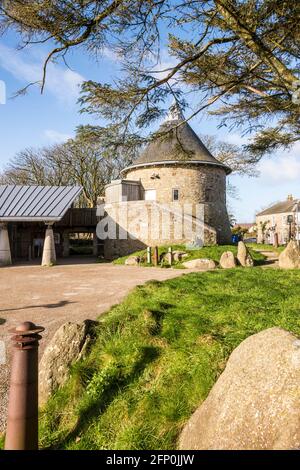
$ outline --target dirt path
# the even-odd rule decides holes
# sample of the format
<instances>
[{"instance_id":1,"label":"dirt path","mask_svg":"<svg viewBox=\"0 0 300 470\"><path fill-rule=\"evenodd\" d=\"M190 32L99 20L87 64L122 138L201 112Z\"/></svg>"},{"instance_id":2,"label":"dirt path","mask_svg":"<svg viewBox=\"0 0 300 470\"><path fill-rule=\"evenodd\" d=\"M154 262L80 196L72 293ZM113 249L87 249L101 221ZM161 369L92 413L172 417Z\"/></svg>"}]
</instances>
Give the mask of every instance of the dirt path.
<instances>
[{"instance_id":1,"label":"dirt path","mask_svg":"<svg viewBox=\"0 0 300 470\"><path fill-rule=\"evenodd\" d=\"M86 319L95 319L113 305L121 302L131 289L136 286L152 279L163 280L173 278L192 271L188 270L134 267L91 263L93 264L82 264L58 266L50 268L42 268L38 266L16 266L0 269L0 341L4 341L7 353L7 362L3 365L0 360L0 432L4 431L7 405L7 394L10 362L8 342L10 337L8 330L27 319L46 328L41 342L40 353L44 350L46 344L60 326L67 321L82 321Z\"/></svg>"},{"instance_id":2,"label":"dirt path","mask_svg":"<svg viewBox=\"0 0 300 470\"><path fill-rule=\"evenodd\" d=\"M261 267L266 268L274 268L278 267L278 261L279 255L278 253L274 251L262 250L254 249L254 251L256 251L262 254L267 258L264 265Z\"/></svg>"}]
</instances>

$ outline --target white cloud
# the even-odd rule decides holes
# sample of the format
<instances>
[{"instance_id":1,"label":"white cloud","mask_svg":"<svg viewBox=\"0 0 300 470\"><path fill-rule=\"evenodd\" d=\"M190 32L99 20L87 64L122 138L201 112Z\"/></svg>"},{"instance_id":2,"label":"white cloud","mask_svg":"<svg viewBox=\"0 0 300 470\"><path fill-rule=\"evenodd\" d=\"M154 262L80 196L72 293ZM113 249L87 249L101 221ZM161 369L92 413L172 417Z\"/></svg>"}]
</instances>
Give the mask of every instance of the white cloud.
<instances>
[{"instance_id":1,"label":"white cloud","mask_svg":"<svg viewBox=\"0 0 300 470\"><path fill-rule=\"evenodd\" d=\"M282 183L292 182L296 180L300 180L300 143L296 143L289 151L286 151L283 155L278 152L270 158L262 160L259 166L260 175L262 179L266 182L272 184L277 183L284 184Z\"/></svg>"},{"instance_id":2,"label":"white cloud","mask_svg":"<svg viewBox=\"0 0 300 470\"><path fill-rule=\"evenodd\" d=\"M166 57L160 61L153 67L151 71L152 72L150 75L159 80L161 80L165 78L172 70L176 64L176 60L170 57L168 58ZM175 80L176 73L169 81L171 85Z\"/></svg>"},{"instance_id":3,"label":"white cloud","mask_svg":"<svg viewBox=\"0 0 300 470\"><path fill-rule=\"evenodd\" d=\"M159 80L163 79L171 72L173 67L176 65L176 61L174 59L173 61L171 57L168 58L166 57L160 61L152 68L151 73L152 76ZM171 78L170 83L172 83L172 79Z\"/></svg>"},{"instance_id":4,"label":"white cloud","mask_svg":"<svg viewBox=\"0 0 300 470\"><path fill-rule=\"evenodd\" d=\"M120 57L116 51L107 47L104 47L102 51L102 56L107 59L113 62L120 62Z\"/></svg>"},{"instance_id":5,"label":"white cloud","mask_svg":"<svg viewBox=\"0 0 300 470\"><path fill-rule=\"evenodd\" d=\"M29 50L23 50L19 51L0 44L0 66L11 74L24 85L41 80L42 76L42 71L43 59L34 54ZM84 77L78 73L50 62L48 67L45 91L49 91L53 95L61 101L67 104L72 104L77 100L79 93L79 86L84 81Z\"/></svg>"},{"instance_id":6,"label":"white cloud","mask_svg":"<svg viewBox=\"0 0 300 470\"><path fill-rule=\"evenodd\" d=\"M61 132L50 129L48 129L44 131L44 136L46 137L49 142L56 143L61 143L66 141L72 138L72 136L71 134L61 133Z\"/></svg>"},{"instance_id":7,"label":"white cloud","mask_svg":"<svg viewBox=\"0 0 300 470\"><path fill-rule=\"evenodd\" d=\"M259 172L259 180L263 184L271 185L282 184L300 180L300 143L297 143L288 150L283 150L275 152L270 157L264 157L258 165L257 169ZM240 146L245 145L250 141L248 136L242 136L236 133L231 133L223 138L228 142Z\"/></svg>"}]
</instances>

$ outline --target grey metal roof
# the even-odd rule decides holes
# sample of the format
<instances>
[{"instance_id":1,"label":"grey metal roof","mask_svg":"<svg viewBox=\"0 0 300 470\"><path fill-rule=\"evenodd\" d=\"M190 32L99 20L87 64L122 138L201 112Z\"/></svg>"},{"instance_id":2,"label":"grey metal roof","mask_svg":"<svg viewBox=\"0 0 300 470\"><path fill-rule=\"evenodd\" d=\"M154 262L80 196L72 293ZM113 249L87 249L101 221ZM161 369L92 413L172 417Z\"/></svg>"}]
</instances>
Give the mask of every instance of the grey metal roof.
<instances>
[{"instance_id":1,"label":"grey metal roof","mask_svg":"<svg viewBox=\"0 0 300 470\"><path fill-rule=\"evenodd\" d=\"M0 221L57 221L61 220L65 213L82 190L80 186L33 186L11 185L0 185Z\"/></svg>"},{"instance_id":2,"label":"grey metal roof","mask_svg":"<svg viewBox=\"0 0 300 470\"><path fill-rule=\"evenodd\" d=\"M256 214L258 216L268 215L284 213L289 213L294 211L297 203L299 201L296 199L291 199L281 202L279 202L264 210Z\"/></svg>"}]
</instances>

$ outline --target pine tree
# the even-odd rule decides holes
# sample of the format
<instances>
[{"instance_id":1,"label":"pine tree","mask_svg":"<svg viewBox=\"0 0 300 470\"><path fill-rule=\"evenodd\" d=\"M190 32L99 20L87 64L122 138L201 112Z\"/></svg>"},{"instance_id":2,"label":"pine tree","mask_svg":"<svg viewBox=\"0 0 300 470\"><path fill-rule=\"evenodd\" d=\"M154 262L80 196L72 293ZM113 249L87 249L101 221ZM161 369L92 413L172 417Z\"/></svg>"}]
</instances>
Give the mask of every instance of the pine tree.
<instances>
[{"instance_id":1,"label":"pine tree","mask_svg":"<svg viewBox=\"0 0 300 470\"><path fill-rule=\"evenodd\" d=\"M122 63L124 73L114 81L114 85L90 81L84 82L81 103L83 110L104 117L126 133L131 128L146 128L164 112L166 100L170 96L176 97L184 106L191 90L197 95L188 119L205 110L220 116L221 125L242 127L244 131L252 132L252 139L248 148L255 160L281 146L288 146L299 140L299 122L300 84L299 80L300 34L300 3L296 0L120 0L91 1L87 0L9 0L2 2L0 19L2 30L13 28L19 33L23 46L38 42L48 43L50 49L44 65L42 89L47 76L47 66L50 61L60 56L66 59L68 51L75 48L83 48L90 53L101 53L105 47L115 53L117 59ZM163 71L156 67L161 48L167 46L173 64ZM170 33L165 41L166 30Z\"/></svg>"}]
</instances>

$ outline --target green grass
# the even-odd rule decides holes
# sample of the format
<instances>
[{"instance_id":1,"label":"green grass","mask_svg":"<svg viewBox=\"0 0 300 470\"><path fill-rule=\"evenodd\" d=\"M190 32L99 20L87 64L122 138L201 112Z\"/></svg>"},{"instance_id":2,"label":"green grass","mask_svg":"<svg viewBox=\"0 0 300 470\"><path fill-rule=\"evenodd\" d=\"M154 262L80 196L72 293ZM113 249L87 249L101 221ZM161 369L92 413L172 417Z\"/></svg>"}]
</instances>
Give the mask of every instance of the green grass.
<instances>
[{"instance_id":1,"label":"green grass","mask_svg":"<svg viewBox=\"0 0 300 470\"><path fill-rule=\"evenodd\" d=\"M287 247L285 246L280 246L276 248L272 245L268 244L267 244L247 243L246 246L252 250L254 249L254 250L271 251L280 253L281 252Z\"/></svg>"},{"instance_id":2,"label":"green grass","mask_svg":"<svg viewBox=\"0 0 300 470\"><path fill-rule=\"evenodd\" d=\"M237 247L233 245L224 245L206 246L201 248L195 249L187 249L185 245L172 245L173 252L175 250L187 252L188 256L181 262L179 261L173 263L174 267L181 268L183 267L182 262L189 261L194 259L201 258L208 258L213 260L219 262L221 256L223 252L228 251L232 251L236 256L237 252ZM138 256L145 260L141 262L141 266L153 266L146 263L146 258L147 250L142 250L127 256L121 257L115 260L114 259L114 264L125 264L126 259L130 256ZM262 254L252 250L250 247L251 254L256 264L260 264L266 259ZM159 256L163 254L167 254L169 246L158 246ZM164 262L161 267L169 267L168 262Z\"/></svg>"},{"instance_id":3,"label":"green grass","mask_svg":"<svg viewBox=\"0 0 300 470\"><path fill-rule=\"evenodd\" d=\"M202 402L224 368L229 354L247 337L266 328L278 326L300 335L299 313L300 307L300 271L285 271L255 267L187 274L164 282L153 281L138 287L119 305L111 309L100 321L95 342L87 358L73 366L69 382L51 398L42 413L40 433L42 448L79 449L174 449L181 429L192 413Z\"/></svg>"}]
</instances>

